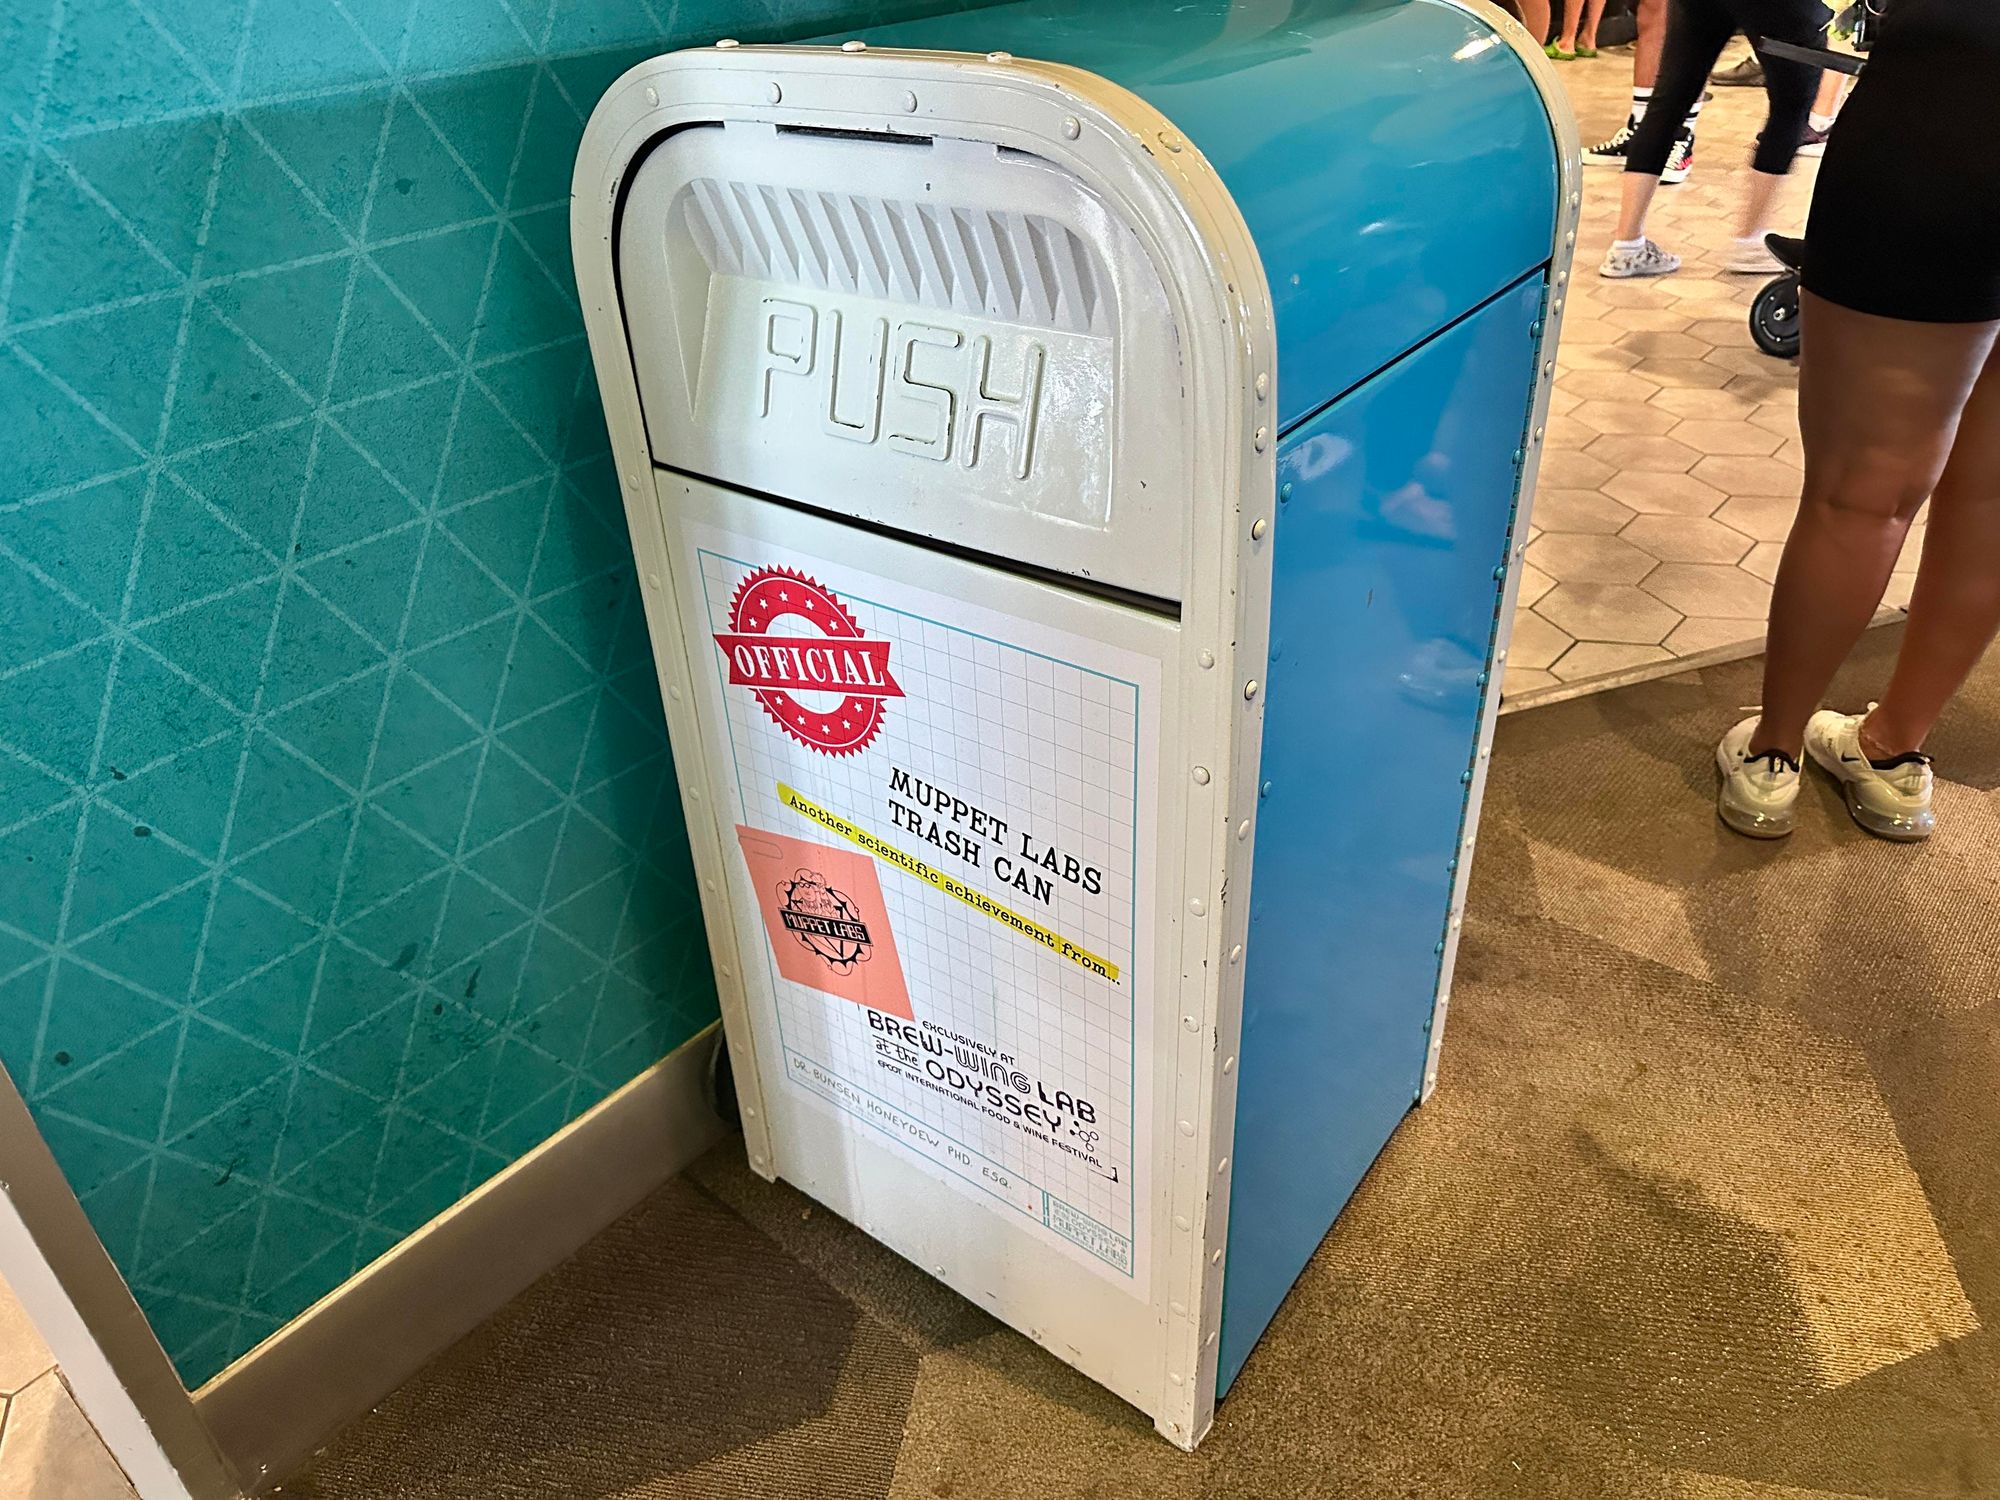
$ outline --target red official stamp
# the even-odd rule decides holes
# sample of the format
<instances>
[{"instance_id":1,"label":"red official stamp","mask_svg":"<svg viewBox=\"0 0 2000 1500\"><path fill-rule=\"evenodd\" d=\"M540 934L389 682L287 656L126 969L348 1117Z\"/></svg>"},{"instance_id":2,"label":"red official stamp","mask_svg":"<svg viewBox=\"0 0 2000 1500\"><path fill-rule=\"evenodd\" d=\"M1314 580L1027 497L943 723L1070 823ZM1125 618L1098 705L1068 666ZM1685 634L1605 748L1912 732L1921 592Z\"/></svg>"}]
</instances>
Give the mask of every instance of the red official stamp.
<instances>
[{"instance_id":1,"label":"red official stamp","mask_svg":"<svg viewBox=\"0 0 2000 1500\"><path fill-rule=\"evenodd\" d=\"M807 576L789 569L762 568L745 577L730 603L730 630L713 636L729 664L728 684L749 688L768 715L799 743L828 755L846 756L864 749L882 727L886 699L904 694L889 672L889 641L868 638L835 594Z\"/></svg>"}]
</instances>

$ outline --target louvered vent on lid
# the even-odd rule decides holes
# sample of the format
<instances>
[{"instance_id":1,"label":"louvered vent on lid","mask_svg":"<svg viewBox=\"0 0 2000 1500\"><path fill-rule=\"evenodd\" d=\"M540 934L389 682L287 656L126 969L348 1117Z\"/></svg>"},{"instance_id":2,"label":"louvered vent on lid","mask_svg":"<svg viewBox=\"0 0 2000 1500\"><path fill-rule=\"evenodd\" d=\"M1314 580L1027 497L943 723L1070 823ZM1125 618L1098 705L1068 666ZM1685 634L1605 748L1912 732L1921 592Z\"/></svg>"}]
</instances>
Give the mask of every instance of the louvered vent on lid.
<instances>
[{"instance_id":1,"label":"louvered vent on lid","mask_svg":"<svg viewBox=\"0 0 2000 1500\"><path fill-rule=\"evenodd\" d=\"M878 197L702 178L689 183L682 201L690 233L712 271L1000 318L1012 323L1078 333L1110 333L1112 304L1101 291L1101 274L1091 249L1067 226L1037 214L897 201Z\"/></svg>"}]
</instances>

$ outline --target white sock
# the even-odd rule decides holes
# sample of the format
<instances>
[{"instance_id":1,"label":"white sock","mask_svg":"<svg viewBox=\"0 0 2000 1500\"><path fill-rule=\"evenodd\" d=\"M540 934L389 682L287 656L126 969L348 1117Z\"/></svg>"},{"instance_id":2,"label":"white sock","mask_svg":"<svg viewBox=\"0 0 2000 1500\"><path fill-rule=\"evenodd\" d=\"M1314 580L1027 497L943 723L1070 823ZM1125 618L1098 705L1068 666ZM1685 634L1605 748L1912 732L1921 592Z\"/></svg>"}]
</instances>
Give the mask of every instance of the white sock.
<instances>
[{"instance_id":1,"label":"white sock","mask_svg":"<svg viewBox=\"0 0 2000 1500\"><path fill-rule=\"evenodd\" d=\"M1684 125L1690 132L1694 130L1703 106L1702 101L1698 98L1696 102L1685 117Z\"/></svg>"},{"instance_id":2,"label":"white sock","mask_svg":"<svg viewBox=\"0 0 2000 1500\"><path fill-rule=\"evenodd\" d=\"M1817 112L1812 112L1809 117L1811 127L1815 132L1824 133L1829 130L1834 122L1834 116L1830 114L1823 115Z\"/></svg>"},{"instance_id":3,"label":"white sock","mask_svg":"<svg viewBox=\"0 0 2000 1500\"><path fill-rule=\"evenodd\" d=\"M1654 89L1635 87L1632 91L1631 118L1635 124L1643 120Z\"/></svg>"},{"instance_id":4,"label":"white sock","mask_svg":"<svg viewBox=\"0 0 2000 1500\"><path fill-rule=\"evenodd\" d=\"M1643 236L1639 238L1629 240L1613 239L1612 246L1613 251L1627 252L1636 251L1644 247L1645 241Z\"/></svg>"}]
</instances>

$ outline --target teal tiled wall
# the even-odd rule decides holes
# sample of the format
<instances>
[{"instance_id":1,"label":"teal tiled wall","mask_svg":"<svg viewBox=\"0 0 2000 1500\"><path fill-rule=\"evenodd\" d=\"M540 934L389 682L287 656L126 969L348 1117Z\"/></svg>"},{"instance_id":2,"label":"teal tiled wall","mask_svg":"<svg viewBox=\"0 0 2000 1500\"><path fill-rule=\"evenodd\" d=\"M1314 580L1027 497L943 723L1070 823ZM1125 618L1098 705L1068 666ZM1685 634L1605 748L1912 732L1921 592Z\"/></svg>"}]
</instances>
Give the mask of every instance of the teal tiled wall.
<instances>
[{"instance_id":1,"label":"teal tiled wall","mask_svg":"<svg viewBox=\"0 0 2000 1500\"><path fill-rule=\"evenodd\" d=\"M184 1377L195 1384L707 1023L716 1011L630 556L571 283L566 190L583 118L608 81L643 55L729 31L755 39L946 6L802 0L7 0L0 17L0 1055Z\"/></svg>"}]
</instances>

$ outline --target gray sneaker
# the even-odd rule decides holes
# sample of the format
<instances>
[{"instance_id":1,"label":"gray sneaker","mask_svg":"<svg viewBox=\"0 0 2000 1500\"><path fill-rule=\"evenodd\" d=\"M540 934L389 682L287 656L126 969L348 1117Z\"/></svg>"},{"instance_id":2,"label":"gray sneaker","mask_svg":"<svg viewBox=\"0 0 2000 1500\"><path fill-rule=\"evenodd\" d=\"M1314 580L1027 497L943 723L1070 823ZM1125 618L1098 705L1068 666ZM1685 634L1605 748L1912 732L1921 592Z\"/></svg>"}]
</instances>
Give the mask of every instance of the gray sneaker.
<instances>
[{"instance_id":1,"label":"gray sneaker","mask_svg":"<svg viewBox=\"0 0 2000 1500\"><path fill-rule=\"evenodd\" d=\"M1682 263L1680 257L1665 251L1656 243L1647 238L1636 248L1622 249L1615 245L1609 248L1598 271L1603 278L1624 279L1664 276L1678 271Z\"/></svg>"},{"instance_id":2,"label":"gray sneaker","mask_svg":"<svg viewBox=\"0 0 2000 1500\"><path fill-rule=\"evenodd\" d=\"M1918 842L1930 837L1936 825L1932 806L1933 776L1929 757L1915 751L1884 760L1872 760L1862 748L1858 732L1867 714L1849 715L1823 710L1811 716L1806 733L1806 750L1820 767L1840 782L1851 815L1862 829L1879 837L1900 842Z\"/></svg>"},{"instance_id":3,"label":"gray sneaker","mask_svg":"<svg viewBox=\"0 0 2000 1500\"><path fill-rule=\"evenodd\" d=\"M1762 87L1764 80L1764 70L1760 57L1753 51L1734 65L1715 71L1711 76L1711 82L1725 86L1743 86Z\"/></svg>"}]
</instances>

